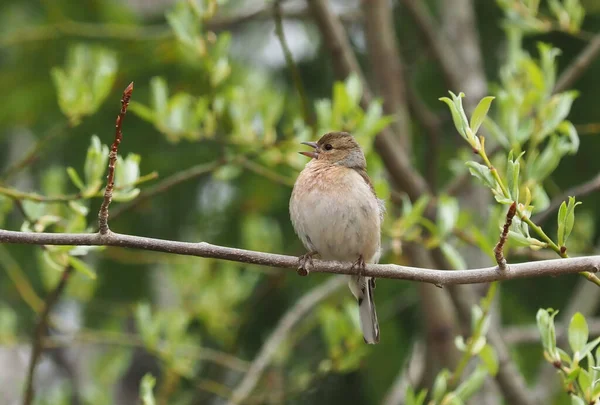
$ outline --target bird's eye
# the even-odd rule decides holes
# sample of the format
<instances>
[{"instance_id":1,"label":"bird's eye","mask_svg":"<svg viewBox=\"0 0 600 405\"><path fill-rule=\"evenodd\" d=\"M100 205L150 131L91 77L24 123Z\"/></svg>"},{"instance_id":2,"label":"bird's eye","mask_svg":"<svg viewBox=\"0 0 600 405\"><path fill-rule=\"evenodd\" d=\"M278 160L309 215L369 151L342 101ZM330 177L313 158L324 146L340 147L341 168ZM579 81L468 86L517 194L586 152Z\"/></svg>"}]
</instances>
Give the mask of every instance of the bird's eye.
<instances>
[{"instance_id":1,"label":"bird's eye","mask_svg":"<svg viewBox=\"0 0 600 405\"><path fill-rule=\"evenodd\" d=\"M330 144L326 144L324 148L326 149L324 150L329 150L333 149L333 146Z\"/></svg>"}]
</instances>

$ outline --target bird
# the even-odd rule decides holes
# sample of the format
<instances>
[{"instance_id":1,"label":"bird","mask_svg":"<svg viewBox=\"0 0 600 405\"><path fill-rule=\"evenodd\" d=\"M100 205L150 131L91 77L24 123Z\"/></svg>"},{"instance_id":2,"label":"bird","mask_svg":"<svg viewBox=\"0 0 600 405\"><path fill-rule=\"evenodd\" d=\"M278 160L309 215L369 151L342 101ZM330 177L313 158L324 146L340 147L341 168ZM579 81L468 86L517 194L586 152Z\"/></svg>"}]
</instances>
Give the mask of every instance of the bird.
<instances>
[{"instance_id":1,"label":"bird","mask_svg":"<svg viewBox=\"0 0 600 405\"><path fill-rule=\"evenodd\" d=\"M381 228L384 217L385 207L383 200L378 198L370 178L367 173L365 155L355 138L349 132L327 132L316 142L300 142L314 149L298 153L311 158L295 181L289 204L290 217L294 230L308 252L299 257L298 274L307 275L314 256L327 261L351 262L353 274L349 278L348 284L352 293L358 302L360 322L364 340L368 344L377 344L380 339L380 333L373 293L375 286L375 278L363 276L367 263L378 263L381 255Z\"/></svg>"}]
</instances>

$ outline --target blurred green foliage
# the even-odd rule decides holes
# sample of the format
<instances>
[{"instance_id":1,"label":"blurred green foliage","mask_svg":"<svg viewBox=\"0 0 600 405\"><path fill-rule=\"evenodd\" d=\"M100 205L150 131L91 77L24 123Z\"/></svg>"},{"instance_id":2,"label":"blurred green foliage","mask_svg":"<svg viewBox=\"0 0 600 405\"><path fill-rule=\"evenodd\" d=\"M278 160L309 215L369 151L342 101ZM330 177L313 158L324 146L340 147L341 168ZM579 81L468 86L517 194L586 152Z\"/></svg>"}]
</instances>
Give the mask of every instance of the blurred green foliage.
<instances>
[{"instance_id":1,"label":"blurred green foliage","mask_svg":"<svg viewBox=\"0 0 600 405\"><path fill-rule=\"evenodd\" d=\"M598 127L596 105L598 63L594 63L573 90L552 94L558 75L583 45L581 37L600 28L600 18L593 2L521 1L475 2L491 93L467 118L460 95L444 99L452 114L435 99L447 93L408 16L394 9L411 84L433 110L447 117L440 162L430 162L426 133L415 123L413 163L421 170L437 164L443 182L469 171L494 193L498 204L489 207L491 219L485 223L462 208L454 197L438 189L436 224L422 217L431 196L412 202L401 195L398 209L392 205L384 168L372 145L375 135L393 122L377 99L365 110L358 104L364 90L357 75L335 82L325 50L297 63L316 117L316 130L304 121L300 100L285 66L272 67L244 59L236 49L255 46L253 32L262 33L254 24L212 29L211 20L237 12L236 1L182 0L155 14L137 12L120 1L4 1L0 26L0 186L11 192L0 192L0 227L30 231L75 232L94 231L106 174L107 159L122 90L132 81L136 83L118 156L113 210L136 199L141 191L198 165L214 165L214 170L190 178L111 219L111 228L122 232L178 240L201 241L261 251L299 255L304 252L289 223L287 204L294 178L307 159L297 154L299 143L331 130L351 131L365 151L374 187L390 208L384 224L385 261L403 262L403 243L418 242L429 248L439 247L455 268L467 268L458 247L472 243L491 256L509 204L518 200L520 213L510 229L509 248L523 246L538 249L554 245L582 254L596 252L598 195L587 197L574 216L576 200L565 201L554 223L543 226L550 242L532 230L528 218L546 208L554 195L597 174ZM326 276L299 279L292 273L210 259L185 258L110 248L0 246L0 344L11 345L27 341L43 297L54 287L67 265L76 269L63 299L81 309L73 337L62 325L60 313L53 320L53 333L64 338L114 342L93 355L86 368L95 377L78 390L85 404L111 403L111 387L141 366L134 356L142 347L159 365L141 369L139 395L144 404L200 402L229 394L253 357L287 309ZM363 345L355 305L347 290L332 295L301 321L278 351L273 370L255 391L259 402L272 390L281 390L288 403L379 403L403 363L411 342L421 337L422 315L415 311L414 284L379 280L377 292L383 335L379 347ZM449 369L440 373L428 393L443 403L464 403L497 368L497 358L485 338L490 298L473 310L473 335L456 341L466 359L477 357L478 366L459 383ZM502 321L506 324L532 324L538 307L564 307L575 279L529 279L502 285ZM585 320L574 316L568 335L573 357L557 347L549 332L554 314L537 313L545 352L569 368L564 384L577 380L586 401L596 398L598 353L581 355L589 340ZM37 403L68 404L73 387L66 383L39 397ZM519 347L513 350L518 362L541 361L541 347ZM424 404L424 392L412 387L407 396L407 404ZM488 152L478 136L485 132L498 148ZM489 165L474 161L472 150L489 154ZM363 50L356 43L359 56L364 63ZM240 357L233 368L229 356ZM556 403L570 403L565 394ZM585 356L587 369L578 363Z\"/></svg>"}]
</instances>

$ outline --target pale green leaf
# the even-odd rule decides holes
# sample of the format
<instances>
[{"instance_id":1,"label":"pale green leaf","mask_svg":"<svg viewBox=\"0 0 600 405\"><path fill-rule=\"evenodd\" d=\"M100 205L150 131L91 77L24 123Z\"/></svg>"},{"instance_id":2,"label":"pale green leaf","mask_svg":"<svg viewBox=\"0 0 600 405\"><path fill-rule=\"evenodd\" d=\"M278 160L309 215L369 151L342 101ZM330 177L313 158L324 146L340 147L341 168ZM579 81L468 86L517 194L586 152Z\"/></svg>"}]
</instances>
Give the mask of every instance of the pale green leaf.
<instances>
[{"instance_id":1,"label":"pale green leaf","mask_svg":"<svg viewBox=\"0 0 600 405\"><path fill-rule=\"evenodd\" d=\"M573 315L568 330L568 338L569 344L573 352L579 352L583 349L586 344L588 339L589 333L587 322L584 316L579 312L578 312Z\"/></svg>"},{"instance_id":2,"label":"pale green leaf","mask_svg":"<svg viewBox=\"0 0 600 405\"><path fill-rule=\"evenodd\" d=\"M491 96L487 96L482 99L474 110L472 114L470 123L470 127L474 135L478 133L479 128L484 121L487 116L490 107L492 102L496 98Z\"/></svg>"}]
</instances>

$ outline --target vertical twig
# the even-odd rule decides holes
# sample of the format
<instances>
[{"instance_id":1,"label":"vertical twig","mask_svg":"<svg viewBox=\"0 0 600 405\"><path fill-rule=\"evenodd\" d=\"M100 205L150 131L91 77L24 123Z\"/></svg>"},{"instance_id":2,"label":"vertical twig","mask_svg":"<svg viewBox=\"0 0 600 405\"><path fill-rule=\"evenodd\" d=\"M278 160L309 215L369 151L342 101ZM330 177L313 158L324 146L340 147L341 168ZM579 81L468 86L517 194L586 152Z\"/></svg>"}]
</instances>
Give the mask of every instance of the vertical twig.
<instances>
[{"instance_id":1,"label":"vertical twig","mask_svg":"<svg viewBox=\"0 0 600 405\"><path fill-rule=\"evenodd\" d=\"M315 119L312 113L302 80L300 73L294 61L293 56L286 40L283 26L280 0L276 0L273 5L273 13L275 25L275 33L279 40L285 58L286 64L290 72L295 86L302 103L303 114L305 122L313 129L313 135L316 135L317 128Z\"/></svg>"},{"instance_id":2,"label":"vertical twig","mask_svg":"<svg viewBox=\"0 0 600 405\"><path fill-rule=\"evenodd\" d=\"M594 36L590 42L575 59L565 70L559 77L553 91L554 94L562 92L566 90L576 82L600 53L600 33Z\"/></svg>"},{"instance_id":3,"label":"vertical twig","mask_svg":"<svg viewBox=\"0 0 600 405\"><path fill-rule=\"evenodd\" d=\"M512 221L516 213L516 202L514 201L510 206L506 216L506 220L503 229L501 233L500 238L494 249L495 259L498 265L499 270L504 271L507 269L507 262L504 256L503 251L504 246L508 236L509 229L512 223Z\"/></svg>"},{"instance_id":4,"label":"vertical twig","mask_svg":"<svg viewBox=\"0 0 600 405\"><path fill-rule=\"evenodd\" d=\"M69 278L73 271L73 267L67 266L62 273L61 277L57 285L50 293L46 299L41 315L35 329L31 355L26 380L23 405L31 405L35 394L34 383L35 369L43 350L43 342L48 326L48 321L50 313L66 286Z\"/></svg>"},{"instance_id":5,"label":"vertical twig","mask_svg":"<svg viewBox=\"0 0 600 405\"><path fill-rule=\"evenodd\" d=\"M117 117L115 127L116 128L114 141L109 152L109 163L108 168L107 183L102 204L98 216L99 233L103 235L109 233L108 216L109 216L108 209L112 199L112 194L114 186L114 175L118 152L118 148L122 138L122 122L126 114L128 105L130 100L133 89L133 82L131 82L124 91L121 101L121 109L119 114Z\"/></svg>"}]
</instances>

